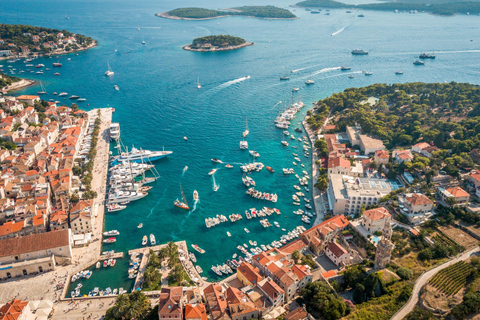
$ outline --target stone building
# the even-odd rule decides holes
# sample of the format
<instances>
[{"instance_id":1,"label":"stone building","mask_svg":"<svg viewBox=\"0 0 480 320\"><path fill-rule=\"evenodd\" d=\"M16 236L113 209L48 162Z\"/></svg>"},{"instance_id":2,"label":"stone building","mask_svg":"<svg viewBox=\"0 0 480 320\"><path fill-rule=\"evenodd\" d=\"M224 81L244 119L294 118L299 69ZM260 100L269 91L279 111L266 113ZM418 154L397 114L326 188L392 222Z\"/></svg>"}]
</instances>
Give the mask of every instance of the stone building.
<instances>
[{"instance_id":1,"label":"stone building","mask_svg":"<svg viewBox=\"0 0 480 320\"><path fill-rule=\"evenodd\" d=\"M391 241L392 231L390 221L387 221L382 231L382 237L381 241L377 244L377 248L375 258L375 269L381 269L385 268L388 263L390 262L391 258L391 253L395 246Z\"/></svg>"}]
</instances>

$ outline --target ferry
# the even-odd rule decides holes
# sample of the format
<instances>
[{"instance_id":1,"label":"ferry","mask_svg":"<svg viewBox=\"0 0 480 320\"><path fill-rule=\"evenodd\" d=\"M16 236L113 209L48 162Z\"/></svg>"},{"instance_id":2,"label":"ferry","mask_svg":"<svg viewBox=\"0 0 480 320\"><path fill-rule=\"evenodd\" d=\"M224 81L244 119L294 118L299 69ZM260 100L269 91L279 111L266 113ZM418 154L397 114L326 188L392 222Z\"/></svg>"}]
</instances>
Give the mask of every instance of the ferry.
<instances>
[{"instance_id":1,"label":"ferry","mask_svg":"<svg viewBox=\"0 0 480 320\"><path fill-rule=\"evenodd\" d=\"M205 252L205 250L201 248L197 245L196 244L192 244L191 247L198 252L202 254L206 253Z\"/></svg>"},{"instance_id":2,"label":"ferry","mask_svg":"<svg viewBox=\"0 0 480 320\"><path fill-rule=\"evenodd\" d=\"M156 244L156 242L154 234L150 234L150 245L152 245L152 246Z\"/></svg>"},{"instance_id":3,"label":"ferry","mask_svg":"<svg viewBox=\"0 0 480 320\"><path fill-rule=\"evenodd\" d=\"M127 161L132 162L141 163L145 161L149 161L152 162L163 158L173 153L172 151L154 151L139 149L133 147L130 152L124 152L117 156L113 157L112 164L114 165L120 162Z\"/></svg>"},{"instance_id":4,"label":"ferry","mask_svg":"<svg viewBox=\"0 0 480 320\"><path fill-rule=\"evenodd\" d=\"M142 239L142 245L146 245L148 240L147 236L145 234Z\"/></svg>"},{"instance_id":5,"label":"ferry","mask_svg":"<svg viewBox=\"0 0 480 320\"><path fill-rule=\"evenodd\" d=\"M369 52L364 50L359 49L356 49L352 50L351 54L356 55L368 55Z\"/></svg>"},{"instance_id":6,"label":"ferry","mask_svg":"<svg viewBox=\"0 0 480 320\"><path fill-rule=\"evenodd\" d=\"M119 123L111 123L110 130L110 137L112 140L116 140L120 138L120 127Z\"/></svg>"}]
</instances>

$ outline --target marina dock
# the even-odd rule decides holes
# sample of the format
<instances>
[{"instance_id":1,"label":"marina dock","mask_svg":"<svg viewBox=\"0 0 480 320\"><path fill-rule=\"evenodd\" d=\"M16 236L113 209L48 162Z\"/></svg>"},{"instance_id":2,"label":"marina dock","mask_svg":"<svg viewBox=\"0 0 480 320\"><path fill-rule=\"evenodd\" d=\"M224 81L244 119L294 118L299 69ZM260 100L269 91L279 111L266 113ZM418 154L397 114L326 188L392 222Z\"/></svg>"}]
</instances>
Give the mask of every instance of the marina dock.
<instances>
[{"instance_id":1,"label":"marina dock","mask_svg":"<svg viewBox=\"0 0 480 320\"><path fill-rule=\"evenodd\" d=\"M119 252L117 253L109 254L105 255L101 255L99 256L98 261L102 261L110 259L117 259L125 257L123 252Z\"/></svg>"}]
</instances>

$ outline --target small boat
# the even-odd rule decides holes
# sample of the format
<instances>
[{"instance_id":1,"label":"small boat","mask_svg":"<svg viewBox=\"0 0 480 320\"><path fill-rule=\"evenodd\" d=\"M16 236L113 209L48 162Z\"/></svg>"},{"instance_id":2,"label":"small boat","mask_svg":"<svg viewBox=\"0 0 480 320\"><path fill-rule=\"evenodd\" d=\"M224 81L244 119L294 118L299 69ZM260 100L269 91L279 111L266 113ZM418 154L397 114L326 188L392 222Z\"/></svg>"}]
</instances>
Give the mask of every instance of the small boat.
<instances>
[{"instance_id":1,"label":"small boat","mask_svg":"<svg viewBox=\"0 0 480 320\"><path fill-rule=\"evenodd\" d=\"M106 76L113 76L114 74L114 72L112 71L110 66L108 62L107 61L108 69L105 73Z\"/></svg>"},{"instance_id":2,"label":"small boat","mask_svg":"<svg viewBox=\"0 0 480 320\"><path fill-rule=\"evenodd\" d=\"M68 94L69 93L63 92L62 92L57 96L67 96Z\"/></svg>"},{"instance_id":3,"label":"small boat","mask_svg":"<svg viewBox=\"0 0 480 320\"><path fill-rule=\"evenodd\" d=\"M150 234L150 245L152 245L152 246L156 244L156 240L154 234Z\"/></svg>"},{"instance_id":4,"label":"small boat","mask_svg":"<svg viewBox=\"0 0 480 320\"><path fill-rule=\"evenodd\" d=\"M199 266L198 265L195 267L196 271L200 274L203 273L203 269Z\"/></svg>"},{"instance_id":5,"label":"small boat","mask_svg":"<svg viewBox=\"0 0 480 320\"><path fill-rule=\"evenodd\" d=\"M244 230L246 233L250 233L250 231L246 228L244 228Z\"/></svg>"},{"instance_id":6,"label":"small boat","mask_svg":"<svg viewBox=\"0 0 480 320\"><path fill-rule=\"evenodd\" d=\"M266 168L269 172L274 173L274 169L270 168L272 167L267 166Z\"/></svg>"},{"instance_id":7,"label":"small boat","mask_svg":"<svg viewBox=\"0 0 480 320\"><path fill-rule=\"evenodd\" d=\"M309 79L305 81L305 84L310 85L314 84L315 82L313 80Z\"/></svg>"},{"instance_id":8,"label":"small boat","mask_svg":"<svg viewBox=\"0 0 480 320\"><path fill-rule=\"evenodd\" d=\"M194 261L192 262L197 262L197 260L194 254L195 253L190 252L189 255L190 260Z\"/></svg>"},{"instance_id":9,"label":"small boat","mask_svg":"<svg viewBox=\"0 0 480 320\"><path fill-rule=\"evenodd\" d=\"M76 101L81 102L83 102L87 100L84 98L80 98Z\"/></svg>"},{"instance_id":10,"label":"small boat","mask_svg":"<svg viewBox=\"0 0 480 320\"><path fill-rule=\"evenodd\" d=\"M148 238L145 234L144 237L142 239L142 245L146 245L148 241Z\"/></svg>"},{"instance_id":11,"label":"small boat","mask_svg":"<svg viewBox=\"0 0 480 320\"><path fill-rule=\"evenodd\" d=\"M141 42L144 46L146 44L145 40L144 40Z\"/></svg>"},{"instance_id":12,"label":"small boat","mask_svg":"<svg viewBox=\"0 0 480 320\"><path fill-rule=\"evenodd\" d=\"M206 253L205 252L205 250L201 248L197 245L195 244L193 244L191 245L193 249L202 254Z\"/></svg>"},{"instance_id":13,"label":"small boat","mask_svg":"<svg viewBox=\"0 0 480 320\"><path fill-rule=\"evenodd\" d=\"M341 66L340 70L345 71L347 70L351 70L351 67L343 66Z\"/></svg>"},{"instance_id":14,"label":"small boat","mask_svg":"<svg viewBox=\"0 0 480 320\"><path fill-rule=\"evenodd\" d=\"M199 82L199 78L197 78L197 89L201 89L201 86Z\"/></svg>"},{"instance_id":15,"label":"small boat","mask_svg":"<svg viewBox=\"0 0 480 320\"><path fill-rule=\"evenodd\" d=\"M288 80L291 79L287 76L282 76L281 75L280 80Z\"/></svg>"},{"instance_id":16,"label":"small boat","mask_svg":"<svg viewBox=\"0 0 480 320\"><path fill-rule=\"evenodd\" d=\"M212 175L219 169L213 169L209 171L208 175Z\"/></svg>"},{"instance_id":17,"label":"small boat","mask_svg":"<svg viewBox=\"0 0 480 320\"><path fill-rule=\"evenodd\" d=\"M116 242L116 238L112 237L111 237L107 239L105 239L104 238L103 243L112 243Z\"/></svg>"},{"instance_id":18,"label":"small boat","mask_svg":"<svg viewBox=\"0 0 480 320\"><path fill-rule=\"evenodd\" d=\"M103 232L103 235L106 236L116 236L120 234L119 231L115 230L113 230L109 231Z\"/></svg>"},{"instance_id":19,"label":"small boat","mask_svg":"<svg viewBox=\"0 0 480 320\"><path fill-rule=\"evenodd\" d=\"M222 163L222 161L216 158L212 158L211 161L217 163Z\"/></svg>"},{"instance_id":20,"label":"small boat","mask_svg":"<svg viewBox=\"0 0 480 320\"><path fill-rule=\"evenodd\" d=\"M416 60L412 63L415 65L424 65L425 63L424 62L419 60Z\"/></svg>"},{"instance_id":21,"label":"small boat","mask_svg":"<svg viewBox=\"0 0 480 320\"><path fill-rule=\"evenodd\" d=\"M398 75L402 75L403 73L403 71L396 71L395 74Z\"/></svg>"},{"instance_id":22,"label":"small boat","mask_svg":"<svg viewBox=\"0 0 480 320\"><path fill-rule=\"evenodd\" d=\"M174 201L174 205L179 208L187 210L189 210L189 207L182 189L181 184L180 187L183 200L183 202L177 199Z\"/></svg>"},{"instance_id":23,"label":"small boat","mask_svg":"<svg viewBox=\"0 0 480 320\"><path fill-rule=\"evenodd\" d=\"M188 141L188 139L185 135L183 139L186 141Z\"/></svg>"},{"instance_id":24,"label":"small boat","mask_svg":"<svg viewBox=\"0 0 480 320\"><path fill-rule=\"evenodd\" d=\"M347 76L351 79L353 79L355 77L352 75Z\"/></svg>"},{"instance_id":25,"label":"small boat","mask_svg":"<svg viewBox=\"0 0 480 320\"><path fill-rule=\"evenodd\" d=\"M96 264L96 267L97 269L101 267L101 264L99 260Z\"/></svg>"},{"instance_id":26,"label":"small boat","mask_svg":"<svg viewBox=\"0 0 480 320\"><path fill-rule=\"evenodd\" d=\"M141 223L136 227L138 228L142 228L143 227L143 223Z\"/></svg>"},{"instance_id":27,"label":"small boat","mask_svg":"<svg viewBox=\"0 0 480 320\"><path fill-rule=\"evenodd\" d=\"M119 87L116 85L114 85L114 89L117 90L119 90Z\"/></svg>"},{"instance_id":28,"label":"small boat","mask_svg":"<svg viewBox=\"0 0 480 320\"><path fill-rule=\"evenodd\" d=\"M296 92L300 90L300 88L294 88L293 87L292 92Z\"/></svg>"},{"instance_id":29,"label":"small boat","mask_svg":"<svg viewBox=\"0 0 480 320\"><path fill-rule=\"evenodd\" d=\"M233 168L233 166L229 164L228 164L224 167L229 168Z\"/></svg>"},{"instance_id":30,"label":"small boat","mask_svg":"<svg viewBox=\"0 0 480 320\"><path fill-rule=\"evenodd\" d=\"M60 74L61 73L58 72L54 73L54 76L59 76Z\"/></svg>"},{"instance_id":31,"label":"small boat","mask_svg":"<svg viewBox=\"0 0 480 320\"><path fill-rule=\"evenodd\" d=\"M73 100L74 99L79 99L80 97L76 95L73 95L68 98Z\"/></svg>"},{"instance_id":32,"label":"small boat","mask_svg":"<svg viewBox=\"0 0 480 320\"><path fill-rule=\"evenodd\" d=\"M228 237L231 237L231 233L228 231L226 232Z\"/></svg>"},{"instance_id":33,"label":"small boat","mask_svg":"<svg viewBox=\"0 0 480 320\"><path fill-rule=\"evenodd\" d=\"M260 157L259 153L255 151L251 150L248 152L254 157Z\"/></svg>"},{"instance_id":34,"label":"small boat","mask_svg":"<svg viewBox=\"0 0 480 320\"><path fill-rule=\"evenodd\" d=\"M193 193L193 198L194 200L198 200L199 198L198 193L195 189Z\"/></svg>"},{"instance_id":35,"label":"small boat","mask_svg":"<svg viewBox=\"0 0 480 320\"><path fill-rule=\"evenodd\" d=\"M219 186L218 185L216 187L215 185L213 189L215 193L217 190L218 192Z\"/></svg>"}]
</instances>

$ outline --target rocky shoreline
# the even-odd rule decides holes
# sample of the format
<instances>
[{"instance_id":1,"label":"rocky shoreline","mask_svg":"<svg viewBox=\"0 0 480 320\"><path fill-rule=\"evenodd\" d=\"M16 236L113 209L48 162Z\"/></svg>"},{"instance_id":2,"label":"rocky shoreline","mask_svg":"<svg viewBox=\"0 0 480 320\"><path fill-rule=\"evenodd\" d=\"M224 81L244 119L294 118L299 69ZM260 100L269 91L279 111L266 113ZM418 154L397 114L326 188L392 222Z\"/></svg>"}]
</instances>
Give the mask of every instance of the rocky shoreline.
<instances>
[{"instance_id":1,"label":"rocky shoreline","mask_svg":"<svg viewBox=\"0 0 480 320\"><path fill-rule=\"evenodd\" d=\"M53 56L76 53L90 49L96 47L98 44L98 42L94 40L90 45L86 47L82 47L79 49L77 49L69 51L61 50L43 54L42 53L36 54L38 55L33 58L38 58L52 56ZM11 56L1 57L0 60L4 60L20 58L32 58L32 56L18 55L20 56Z\"/></svg>"},{"instance_id":2,"label":"rocky shoreline","mask_svg":"<svg viewBox=\"0 0 480 320\"><path fill-rule=\"evenodd\" d=\"M7 93L11 91L15 91L29 87L35 85L37 82L33 80L26 79L22 79L22 80L15 82L1 89L0 91L4 93Z\"/></svg>"},{"instance_id":3,"label":"rocky shoreline","mask_svg":"<svg viewBox=\"0 0 480 320\"><path fill-rule=\"evenodd\" d=\"M241 48L254 45L254 43L252 42L246 42L242 44L235 46L221 47L223 48L214 47L210 49L196 48L191 48L192 44L187 45L183 46L183 49L188 51L199 52L208 52L227 51L236 50Z\"/></svg>"}]
</instances>

